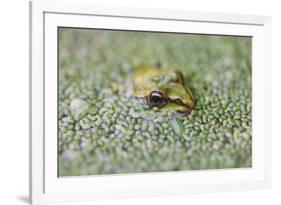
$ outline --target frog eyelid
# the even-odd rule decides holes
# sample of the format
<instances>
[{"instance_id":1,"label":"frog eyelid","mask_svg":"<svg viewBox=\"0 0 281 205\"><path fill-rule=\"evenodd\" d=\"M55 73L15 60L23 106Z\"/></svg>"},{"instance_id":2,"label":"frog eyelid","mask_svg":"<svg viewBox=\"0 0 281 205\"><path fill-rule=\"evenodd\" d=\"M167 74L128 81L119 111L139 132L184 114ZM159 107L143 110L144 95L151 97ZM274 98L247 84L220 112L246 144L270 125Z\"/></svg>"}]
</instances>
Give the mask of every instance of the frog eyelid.
<instances>
[{"instance_id":1,"label":"frog eyelid","mask_svg":"<svg viewBox=\"0 0 281 205\"><path fill-rule=\"evenodd\" d=\"M156 94L163 95L163 93L159 90L154 90L150 92L152 93L150 94Z\"/></svg>"},{"instance_id":2,"label":"frog eyelid","mask_svg":"<svg viewBox=\"0 0 281 205\"><path fill-rule=\"evenodd\" d=\"M151 92L151 96L154 96L163 97L162 93L158 92Z\"/></svg>"}]
</instances>

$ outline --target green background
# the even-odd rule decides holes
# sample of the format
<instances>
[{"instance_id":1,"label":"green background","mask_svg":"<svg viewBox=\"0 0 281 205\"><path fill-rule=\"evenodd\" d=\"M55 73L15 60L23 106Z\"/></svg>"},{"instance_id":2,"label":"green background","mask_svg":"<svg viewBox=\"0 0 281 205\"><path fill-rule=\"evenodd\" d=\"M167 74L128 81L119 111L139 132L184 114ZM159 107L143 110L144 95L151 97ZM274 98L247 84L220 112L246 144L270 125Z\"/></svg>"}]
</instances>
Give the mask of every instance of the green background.
<instances>
[{"instance_id":1,"label":"green background","mask_svg":"<svg viewBox=\"0 0 281 205\"><path fill-rule=\"evenodd\" d=\"M251 37L180 34L79 29L59 28L59 35L59 126L58 130L59 150L59 176L66 176L100 174L134 173L140 172L187 170L250 167L251 163L252 130L251 109ZM129 75L140 65L153 66L160 62L163 70L177 69L182 71L188 83L194 90L197 105L191 113L183 119L176 118L172 113L149 109L134 98L128 96L126 90L122 90ZM80 102L81 106L74 111L71 104Z\"/></svg>"}]
</instances>

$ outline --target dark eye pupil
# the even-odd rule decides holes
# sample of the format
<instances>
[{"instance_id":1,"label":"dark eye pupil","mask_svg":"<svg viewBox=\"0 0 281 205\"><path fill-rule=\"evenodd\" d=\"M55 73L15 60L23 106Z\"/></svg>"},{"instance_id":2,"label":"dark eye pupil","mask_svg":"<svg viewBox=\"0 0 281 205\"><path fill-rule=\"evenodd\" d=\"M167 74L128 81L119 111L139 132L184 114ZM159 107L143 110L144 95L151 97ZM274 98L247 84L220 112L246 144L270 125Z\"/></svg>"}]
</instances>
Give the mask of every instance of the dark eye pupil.
<instances>
[{"instance_id":1,"label":"dark eye pupil","mask_svg":"<svg viewBox=\"0 0 281 205\"><path fill-rule=\"evenodd\" d=\"M152 95L151 98L152 101L156 103L160 103L162 101L162 97L157 95Z\"/></svg>"}]
</instances>

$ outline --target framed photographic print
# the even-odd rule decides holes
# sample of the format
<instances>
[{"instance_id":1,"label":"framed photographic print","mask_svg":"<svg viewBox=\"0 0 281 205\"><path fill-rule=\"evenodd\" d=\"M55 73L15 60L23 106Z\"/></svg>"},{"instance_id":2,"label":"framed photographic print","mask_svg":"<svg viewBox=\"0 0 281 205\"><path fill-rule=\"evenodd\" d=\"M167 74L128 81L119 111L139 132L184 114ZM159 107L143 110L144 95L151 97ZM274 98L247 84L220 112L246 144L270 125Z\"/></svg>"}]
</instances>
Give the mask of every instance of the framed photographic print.
<instances>
[{"instance_id":1,"label":"framed photographic print","mask_svg":"<svg viewBox=\"0 0 281 205\"><path fill-rule=\"evenodd\" d=\"M105 7L88 4L37 1L30 3L30 156L30 201L34 204L122 198L255 189L270 187L271 158L270 154L271 132L271 106L270 17L247 15L225 14L152 9Z\"/></svg>"}]
</instances>

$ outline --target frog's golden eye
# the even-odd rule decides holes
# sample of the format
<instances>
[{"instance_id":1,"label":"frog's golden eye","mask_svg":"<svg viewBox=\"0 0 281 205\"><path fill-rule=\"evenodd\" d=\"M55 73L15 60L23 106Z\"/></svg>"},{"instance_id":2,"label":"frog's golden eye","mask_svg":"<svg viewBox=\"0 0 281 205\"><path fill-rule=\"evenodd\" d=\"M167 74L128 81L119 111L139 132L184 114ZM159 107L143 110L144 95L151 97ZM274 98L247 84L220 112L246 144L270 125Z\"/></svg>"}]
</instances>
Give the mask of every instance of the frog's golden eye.
<instances>
[{"instance_id":1,"label":"frog's golden eye","mask_svg":"<svg viewBox=\"0 0 281 205\"><path fill-rule=\"evenodd\" d=\"M151 107L157 106L158 107L164 106L163 105L165 101L165 98L163 94L164 93L162 93L159 91L152 91L149 96L149 103Z\"/></svg>"}]
</instances>

